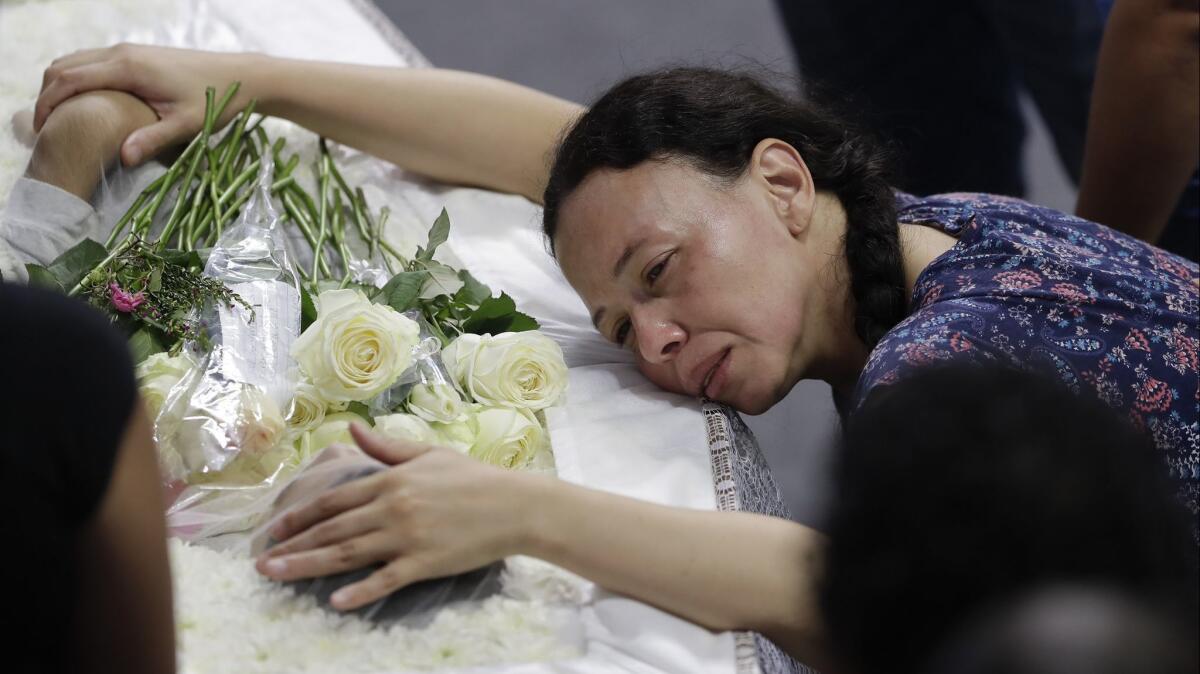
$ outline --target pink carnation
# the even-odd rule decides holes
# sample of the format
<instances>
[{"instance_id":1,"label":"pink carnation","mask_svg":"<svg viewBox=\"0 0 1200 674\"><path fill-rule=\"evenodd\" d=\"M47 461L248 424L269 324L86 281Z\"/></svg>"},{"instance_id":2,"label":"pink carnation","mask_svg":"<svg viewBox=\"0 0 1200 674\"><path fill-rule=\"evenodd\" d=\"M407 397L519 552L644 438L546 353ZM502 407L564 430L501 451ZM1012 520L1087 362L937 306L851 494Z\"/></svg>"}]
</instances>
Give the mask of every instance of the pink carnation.
<instances>
[{"instance_id":1,"label":"pink carnation","mask_svg":"<svg viewBox=\"0 0 1200 674\"><path fill-rule=\"evenodd\" d=\"M132 312L146 300L144 294L141 290L133 294L121 289L117 282L110 283L111 297L111 302L117 310L126 313Z\"/></svg>"}]
</instances>

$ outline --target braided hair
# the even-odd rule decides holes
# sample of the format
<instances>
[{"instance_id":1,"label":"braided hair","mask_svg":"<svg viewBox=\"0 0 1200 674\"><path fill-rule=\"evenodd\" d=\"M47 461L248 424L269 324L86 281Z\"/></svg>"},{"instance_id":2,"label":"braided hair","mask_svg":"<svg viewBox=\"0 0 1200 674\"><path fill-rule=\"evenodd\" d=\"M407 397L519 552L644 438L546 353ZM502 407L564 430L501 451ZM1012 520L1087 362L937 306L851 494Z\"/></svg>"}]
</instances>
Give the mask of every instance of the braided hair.
<instances>
[{"instance_id":1,"label":"braided hair","mask_svg":"<svg viewBox=\"0 0 1200 674\"><path fill-rule=\"evenodd\" d=\"M649 160L680 159L725 183L732 183L745 173L756 145L765 138L777 138L794 145L808 166L816 187L836 194L848 216L845 246L855 307L854 327L857 334L870 349L904 316L907 309L893 193L889 182L887 153L867 136L812 101L791 99L756 77L707 68L677 67L632 77L609 89L567 133L559 146L544 195L543 227L553 249L562 202L593 172L599 169L629 169Z\"/></svg>"}]
</instances>

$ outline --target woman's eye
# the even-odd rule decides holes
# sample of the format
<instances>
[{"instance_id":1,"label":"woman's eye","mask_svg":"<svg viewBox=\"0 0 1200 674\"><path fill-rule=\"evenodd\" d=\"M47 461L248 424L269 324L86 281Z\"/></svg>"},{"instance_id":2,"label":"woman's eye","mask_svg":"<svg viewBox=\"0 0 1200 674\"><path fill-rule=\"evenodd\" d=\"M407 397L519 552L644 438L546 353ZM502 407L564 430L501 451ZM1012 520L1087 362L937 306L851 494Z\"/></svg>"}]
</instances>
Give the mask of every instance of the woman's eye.
<instances>
[{"instance_id":1,"label":"woman's eye","mask_svg":"<svg viewBox=\"0 0 1200 674\"><path fill-rule=\"evenodd\" d=\"M624 346L628 337L630 329L630 322L627 320L623 320L618 327L615 336L617 344Z\"/></svg>"},{"instance_id":2,"label":"woman's eye","mask_svg":"<svg viewBox=\"0 0 1200 674\"><path fill-rule=\"evenodd\" d=\"M647 271L646 278L648 283L652 285L661 275L665 269L666 265L672 256L669 255L653 266Z\"/></svg>"}]
</instances>

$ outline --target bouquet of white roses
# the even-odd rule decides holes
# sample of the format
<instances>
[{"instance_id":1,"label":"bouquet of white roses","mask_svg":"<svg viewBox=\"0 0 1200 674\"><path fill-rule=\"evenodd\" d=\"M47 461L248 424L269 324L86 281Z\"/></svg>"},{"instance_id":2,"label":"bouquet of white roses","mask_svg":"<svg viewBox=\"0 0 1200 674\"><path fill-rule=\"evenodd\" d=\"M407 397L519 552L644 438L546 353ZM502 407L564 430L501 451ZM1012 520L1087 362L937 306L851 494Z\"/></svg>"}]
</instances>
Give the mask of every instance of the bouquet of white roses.
<instances>
[{"instance_id":1,"label":"bouquet of white roses","mask_svg":"<svg viewBox=\"0 0 1200 674\"><path fill-rule=\"evenodd\" d=\"M110 314L130 334L143 398L154 415L164 480L174 498L167 517L173 534L192 540L252 528L279 490L318 452L333 443L350 441L348 426L355 419L388 436L446 445L484 461L508 468L552 469L553 461L539 412L562 397L567 374L561 351L503 292L498 295L471 275L435 259L435 252L449 237L450 219L443 210L414 256L401 256L382 235L387 209L373 217L363 192L344 179L323 139L319 140L312 195L300 185L299 154L283 159L284 139L272 142L250 104L219 139L214 125L237 88L236 83L218 100L210 88L204 128L160 179L153 182L118 222L106 245L85 240L47 268L30 266L31 279L82 296Z\"/></svg>"}]
</instances>

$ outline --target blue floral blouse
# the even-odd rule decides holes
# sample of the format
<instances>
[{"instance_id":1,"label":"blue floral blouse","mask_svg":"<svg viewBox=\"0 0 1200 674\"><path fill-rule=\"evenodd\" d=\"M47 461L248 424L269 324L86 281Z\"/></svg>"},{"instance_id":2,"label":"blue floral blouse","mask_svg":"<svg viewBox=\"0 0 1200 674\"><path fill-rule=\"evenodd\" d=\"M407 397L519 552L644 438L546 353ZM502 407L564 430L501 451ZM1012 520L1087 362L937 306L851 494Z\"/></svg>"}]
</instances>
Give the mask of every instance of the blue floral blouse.
<instances>
[{"instance_id":1,"label":"blue floral blouse","mask_svg":"<svg viewBox=\"0 0 1200 674\"><path fill-rule=\"evenodd\" d=\"M888 332L871 353L853 395L853 408L861 404L875 387L892 384L917 367L957 360L1006 362L1028 368L1051 369L1071 390L1093 392L1149 434L1164 454L1171 476L1180 480L1180 496L1195 517L1200 511L1200 389L1198 376L1200 280L1197 264L1095 223L1011 198L977 194L951 194L920 198L901 193L896 197L899 222L934 226L959 239L952 249L932 262L917 279L908 317Z\"/></svg>"}]
</instances>

